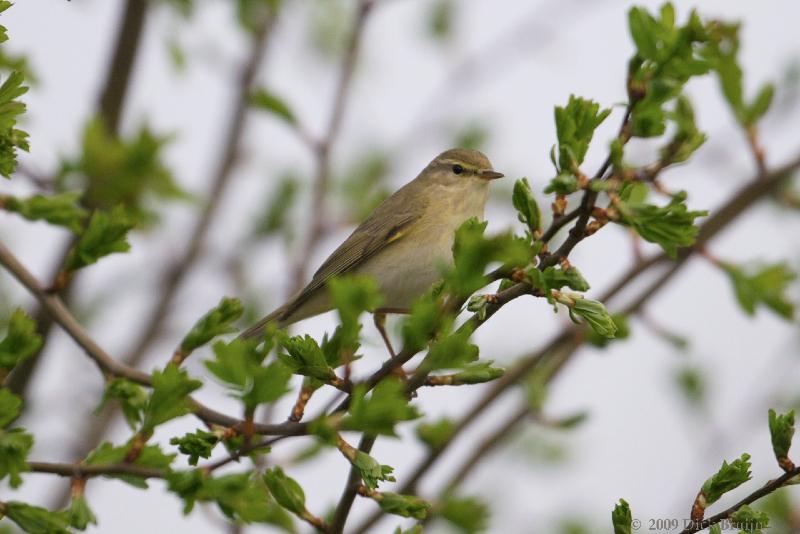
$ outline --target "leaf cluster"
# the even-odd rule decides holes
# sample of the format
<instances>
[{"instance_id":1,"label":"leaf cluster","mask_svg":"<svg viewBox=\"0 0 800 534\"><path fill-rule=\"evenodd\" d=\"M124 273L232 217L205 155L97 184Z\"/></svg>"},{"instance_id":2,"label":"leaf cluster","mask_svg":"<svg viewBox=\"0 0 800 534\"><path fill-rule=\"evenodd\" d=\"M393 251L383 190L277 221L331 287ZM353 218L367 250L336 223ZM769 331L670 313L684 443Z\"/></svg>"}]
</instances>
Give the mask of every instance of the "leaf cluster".
<instances>
[{"instance_id":1,"label":"leaf cluster","mask_svg":"<svg viewBox=\"0 0 800 534\"><path fill-rule=\"evenodd\" d=\"M80 233L88 212L79 205L79 201L82 196L82 192L66 192L48 196L38 194L27 198L19 198L10 196L0 197L0 206L7 211L16 213L29 220L34 221L42 220L54 225L62 226L75 233Z\"/></svg>"},{"instance_id":2,"label":"leaf cluster","mask_svg":"<svg viewBox=\"0 0 800 534\"><path fill-rule=\"evenodd\" d=\"M284 363L288 360L282 359L264 366L263 361L275 342L269 336L259 350L259 340L242 340L238 339L228 342L217 341L212 347L216 358L204 361L207 369L218 379L226 385L234 396L242 401L248 410L253 409L260 404L274 402L289 391L288 384L293 370Z\"/></svg>"}]
</instances>

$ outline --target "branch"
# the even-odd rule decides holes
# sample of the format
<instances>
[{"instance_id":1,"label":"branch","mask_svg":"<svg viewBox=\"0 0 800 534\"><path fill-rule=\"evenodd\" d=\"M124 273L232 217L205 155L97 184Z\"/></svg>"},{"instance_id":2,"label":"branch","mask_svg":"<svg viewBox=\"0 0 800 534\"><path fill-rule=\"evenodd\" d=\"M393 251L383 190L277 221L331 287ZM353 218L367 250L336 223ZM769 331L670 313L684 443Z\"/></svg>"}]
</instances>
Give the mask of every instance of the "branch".
<instances>
[{"instance_id":1,"label":"branch","mask_svg":"<svg viewBox=\"0 0 800 534\"><path fill-rule=\"evenodd\" d=\"M361 478L359 473L355 466L351 466L347 481L333 516L330 527L330 534L342 534L346 521L358 491L360 484ZM376 440L375 436L364 434L359 443L358 450L368 454L371 450Z\"/></svg>"},{"instance_id":2,"label":"branch","mask_svg":"<svg viewBox=\"0 0 800 534\"><path fill-rule=\"evenodd\" d=\"M212 179L212 184L203 209L188 239L188 245L180 258L168 267L160 283L159 297L138 340L122 360L134 368L140 363L158 337L169 315L173 303L184 280L201 254L204 241L219 204L228 186L236 161L239 146L245 127L245 121L250 91L266 52L269 35L277 17L271 12L255 31L248 57L244 63L232 105L234 113L228 125L224 147ZM72 456L83 457L99 442L106 429L117 412L112 409L106 409L93 419L82 433L84 440L83 444L78 444Z\"/></svg>"},{"instance_id":3,"label":"branch","mask_svg":"<svg viewBox=\"0 0 800 534\"><path fill-rule=\"evenodd\" d=\"M90 465L29 461L27 465L32 473L41 473L54 474L59 476L77 478L87 478L99 476L118 475L130 475L145 478L165 478L167 471L160 469L147 467L129 463L110 464L100 465Z\"/></svg>"},{"instance_id":4,"label":"branch","mask_svg":"<svg viewBox=\"0 0 800 534\"><path fill-rule=\"evenodd\" d=\"M741 507L751 504L763 497L789 484L791 479L800 475L800 466L786 472L781 476L776 479L769 481L760 488L725 510L715 515L698 522L680 532L680 534L693 534L720 522L728 518Z\"/></svg>"},{"instance_id":5,"label":"branch","mask_svg":"<svg viewBox=\"0 0 800 534\"><path fill-rule=\"evenodd\" d=\"M110 61L103 86L100 93L97 112L111 133L117 134L120 120L128 93L133 64L140 44L149 3L142 0L127 0L118 25L118 37ZM27 387L35 372L41 356L46 347L53 324L44 310L38 309L32 314L37 324L43 342L38 352L17 366L7 382L7 386L18 395L23 396ZM54 281L75 241L71 236L56 257L53 268L53 274L48 279ZM74 282L74 277L60 293L69 301L71 287ZM47 179L39 177L37 183L48 182L51 186L55 181L54 177Z\"/></svg>"},{"instance_id":6,"label":"branch","mask_svg":"<svg viewBox=\"0 0 800 534\"><path fill-rule=\"evenodd\" d=\"M667 283L685 264L689 257L726 228L749 208L778 188L791 173L800 169L800 154L784 165L765 174L759 173L744 186L727 202L710 216L701 227L694 247L682 249L677 260L623 309L623 314L631 314L641 309L649 299ZM397 493L414 494L419 481L454 442L456 438L508 389L526 376L549 355L557 351L566 351L554 372L561 368L583 342L583 337L577 328L571 325L566 327L541 349L521 359L500 378L493 382L481 399L458 421L452 431L450 439L440 447L430 451L405 480ZM636 278L658 265L669 262L669 258L662 253L635 264L616 280L599 300L605 302L616 297ZM354 531L358 533L365 533L383 516L380 511L371 516ZM458 475L460 479L465 478L465 474ZM509 291L522 284L507 289ZM491 441L489 437L484 443Z\"/></svg>"},{"instance_id":7,"label":"branch","mask_svg":"<svg viewBox=\"0 0 800 534\"><path fill-rule=\"evenodd\" d=\"M146 386L150 386L151 380L149 375L122 363L115 359L94 341L78 322L57 295L49 294L33 276L0 241L0 264L32 294L57 324L61 326L64 330L96 365L105 377L121 377ZM239 429L244 427L245 421L219 413L190 398L193 413L204 422ZM255 433L269 435L302 435L306 433L306 425L302 423L285 422L280 424L254 424Z\"/></svg>"},{"instance_id":8,"label":"branch","mask_svg":"<svg viewBox=\"0 0 800 534\"><path fill-rule=\"evenodd\" d=\"M354 25L347 48L342 60L340 73L328 125L324 135L316 144L316 174L313 186L310 230L306 243L294 266L293 292L301 289L305 282L307 264L316 246L325 233L325 199L330 179L330 156L332 148L337 140L348 101L348 96L357 63L362 37L368 16L374 4L374 0L359 0Z\"/></svg>"},{"instance_id":9,"label":"branch","mask_svg":"<svg viewBox=\"0 0 800 534\"><path fill-rule=\"evenodd\" d=\"M143 0L127 0L120 20L118 34L110 67L107 72L106 77L99 101L99 111L110 133L116 135L118 131L124 103L129 86L130 75L137 53L146 18L146 13L149 3Z\"/></svg>"}]
</instances>

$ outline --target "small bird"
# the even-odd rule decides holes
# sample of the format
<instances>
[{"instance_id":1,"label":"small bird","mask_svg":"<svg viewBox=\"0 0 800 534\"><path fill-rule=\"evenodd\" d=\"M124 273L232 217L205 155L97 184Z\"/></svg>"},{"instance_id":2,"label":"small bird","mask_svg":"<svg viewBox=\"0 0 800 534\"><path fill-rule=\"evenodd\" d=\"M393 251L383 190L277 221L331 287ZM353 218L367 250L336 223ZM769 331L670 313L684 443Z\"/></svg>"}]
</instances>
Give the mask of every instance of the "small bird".
<instances>
[{"instance_id":1,"label":"small bird","mask_svg":"<svg viewBox=\"0 0 800 534\"><path fill-rule=\"evenodd\" d=\"M440 277L440 265L452 263L452 246L456 229L466 220L472 217L482 218L489 193L488 184L492 180L504 177L502 173L495 171L487 157L477 150L455 148L445 151L432 160L419 175L382 202L327 259L315 273L308 285L291 297L288 301L241 334L239 338L252 338L260 335L266 326L272 322L281 328L332 309L326 286L327 282L333 277L352 273L371 276L376 280L384 305L374 311L375 323L393 357L394 352L383 327L386 313L400 314L409 313L412 302L427 291Z\"/></svg>"}]
</instances>

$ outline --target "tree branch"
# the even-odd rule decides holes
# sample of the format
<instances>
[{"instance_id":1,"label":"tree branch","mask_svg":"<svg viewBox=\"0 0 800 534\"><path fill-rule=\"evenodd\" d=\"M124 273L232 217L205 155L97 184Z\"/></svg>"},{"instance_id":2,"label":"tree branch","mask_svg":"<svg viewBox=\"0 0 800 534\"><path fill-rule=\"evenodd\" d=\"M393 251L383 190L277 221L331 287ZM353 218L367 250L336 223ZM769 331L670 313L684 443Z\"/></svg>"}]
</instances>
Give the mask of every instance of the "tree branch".
<instances>
[{"instance_id":1,"label":"tree branch","mask_svg":"<svg viewBox=\"0 0 800 534\"><path fill-rule=\"evenodd\" d=\"M368 16L374 6L375 0L360 0L358 5L352 32L343 58L329 121L325 133L315 146L316 172L313 186L310 230L303 250L294 264L293 292L301 289L305 282L307 264L317 245L324 235L325 229L325 197L328 190L331 170L330 155L339 133L346 108L349 93L357 62L363 34Z\"/></svg>"},{"instance_id":2,"label":"tree branch","mask_svg":"<svg viewBox=\"0 0 800 534\"><path fill-rule=\"evenodd\" d=\"M342 534L346 521L358 491L361 479L360 475L355 466L351 466L347 481L333 516L330 527L330 534ZM363 434L358 446L358 450L368 454L371 450L376 440L375 436Z\"/></svg>"},{"instance_id":3,"label":"tree branch","mask_svg":"<svg viewBox=\"0 0 800 534\"><path fill-rule=\"evenodd\" d=\"M256 28L250 47L249 54L243 65L232 105L233 113L228 126L223 148L212 179L212 184L203 208L188 239L188 244L180 258L169 266L160 282L159 297L138 339L122 360L134 368L139 364L157 339L169 315L173 303L184 280L201 255L204 241L223 195L227 188L236 163L240 143L245 129L249 96L266 51L269 35L277 17L273 11ZM76 446L73 457L84 457L101 439L106 429L117 412L111 408L99 413L82 433L84 441Z\"/></svg>"},{"instance_id":4,"label":"tree branch","mask_svg":"<svg viewBox=\"0 0 800 534\"><path fill-rule=\"evenodd\" d=\"M769 481L760 488L725 510L715 515L698 522L680 532L680 534L693 534L705 529L726 519L743 506L752 504L759 499L789 484L790 480L800 475L800 466L785 473L776 479Z\"/></svg>"},{"instance_id":5,"label":"tree branch","mask_svg":"<svg viewBox=\"0 0 800 534\"><path fill-rule=\"evenodd\" d=\"M118 36L113 54L109 63L104 84L100 92L97 111L111 134L117 135L128 92L133 65L137 54L145 24L149 2L142 0L127 0L118 25ZM28 385L35 373L42 354L46 348L53 325L46 311L41 308L32 313L43 342L38 352L17 366L7 381L7 386L18 395L23 396ZM74 238L70 237L56 257L52 275L48 279L54 281L74 243ZM73 277L60 293L69 302L74 279ZM52 184L55 178L45 179L39 178L37 182L45 181Z\"/></svg>"},{"instance_id":6,"label":"tree branch","mask_svg":"<svg viewBox=\"0 0 800 534\"><path fill-rule=\"evenodd\" d=\"M800 154L782 166L764 174L759 173L732 196L728 202L714 212L701 227L694 246L680 250L678 258L665 272L648 286L631 302L623 308L622 314L634 314L679 271L693 253L700 249L740 216L745 211L777 189L791 173L800 169ZM450 439L439 448L431 450L404 481L398 492L404 494L415 493L418 482L453 443L458 436L507 390L526 376L550 354L566 350L553 374L577 351L584 339L577 328L570 325L566 327L541 349L530 355L521 359L496 381L492 382L488 390L474 406L457 422L450 435ZM616 297L636 278L658 265L669 262L669 258L662 253L635 264L612 284L600 300L605 302ZM354 531L358 533L365 533L383 516L380 510L371 516ZM490 437L482 443L493 442ZM465 478L466 472L458 477Z\"/></svg>"},{"instance_id":7,"label":"tree branch","mask_svg":"<svg viewBox=\"0 0 800 534\"><path fill-rule=\"evenodd\" d=\"M151 380L149 375L116 360L101 347L93 339L82 327L57 295L49 294L33 276L0 241L0 264L8 270L38 301L43 309L47 311L55 322L61 326L64 330L97 366L105 377L121 377L146 386L150 386ZM243 428L245 421L219 413L190 398L193 413L204 422L239 429ZM270 435L302 435L306 433L306 425L302 423L285 422L280 424L254 424L255 433Z\"/></svg>"}]
</instances>

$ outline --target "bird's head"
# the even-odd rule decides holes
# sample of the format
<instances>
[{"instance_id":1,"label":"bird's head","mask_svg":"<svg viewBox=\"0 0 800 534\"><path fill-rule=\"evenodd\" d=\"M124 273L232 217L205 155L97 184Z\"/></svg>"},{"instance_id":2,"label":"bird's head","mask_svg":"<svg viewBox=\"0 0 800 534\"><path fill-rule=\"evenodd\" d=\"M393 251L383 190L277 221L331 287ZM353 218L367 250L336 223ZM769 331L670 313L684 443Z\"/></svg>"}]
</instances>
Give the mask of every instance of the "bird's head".
<instances>
[{"instance_id":1,"label":"bird's head","mask_svg":"<svg viewBox=\"0 0 800 534\"><path fill-rule=\"evenodd\" d=\"M439 185L455 187L469 185L487 185L489 181L503 177L503 174L494 170L488 158L480 151L468 149L454 148L442 153L432 160L419 177L433 182Z\"/></svg>"}]
</instances>

